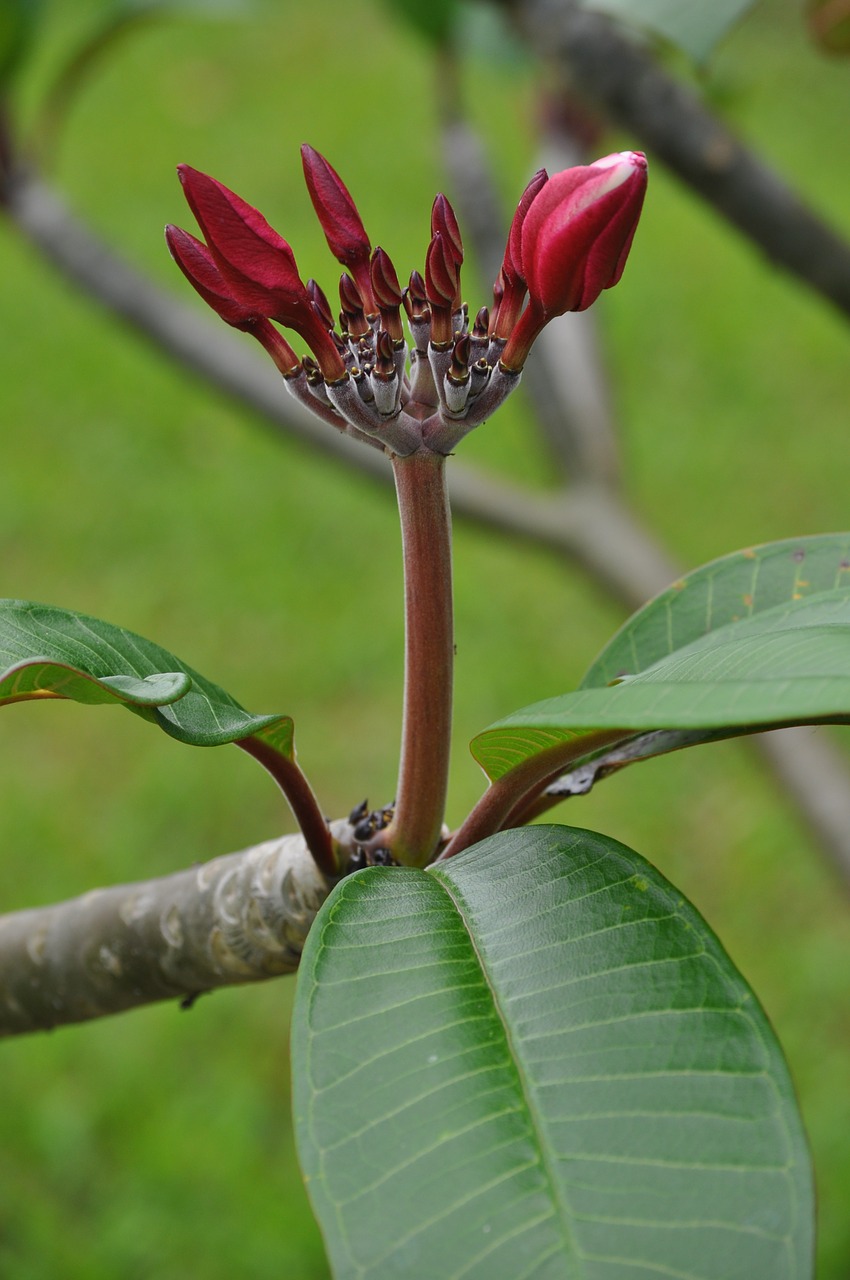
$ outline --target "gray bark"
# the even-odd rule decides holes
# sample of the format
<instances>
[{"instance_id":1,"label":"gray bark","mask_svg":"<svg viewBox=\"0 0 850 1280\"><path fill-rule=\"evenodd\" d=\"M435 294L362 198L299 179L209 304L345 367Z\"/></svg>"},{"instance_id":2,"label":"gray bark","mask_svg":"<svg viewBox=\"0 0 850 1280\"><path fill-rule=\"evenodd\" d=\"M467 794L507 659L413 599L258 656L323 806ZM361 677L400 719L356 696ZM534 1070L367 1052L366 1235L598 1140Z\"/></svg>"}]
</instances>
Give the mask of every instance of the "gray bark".
<instances>
[{"instance_id":1,"label":"gray bark","mask_svg":"<svg viewBox=\"0 0 850 1280\"><path fill-rule=\"evenodd\" d=\"M187 1001L216 987L257 981L296 970L309 927L331 886L317 869L301 836L290 834L160 879L94 890L63 904L23 911L0 917L0 1035L8 1036L92 1019L168 998Z\"/></svg>"}]
</instances>

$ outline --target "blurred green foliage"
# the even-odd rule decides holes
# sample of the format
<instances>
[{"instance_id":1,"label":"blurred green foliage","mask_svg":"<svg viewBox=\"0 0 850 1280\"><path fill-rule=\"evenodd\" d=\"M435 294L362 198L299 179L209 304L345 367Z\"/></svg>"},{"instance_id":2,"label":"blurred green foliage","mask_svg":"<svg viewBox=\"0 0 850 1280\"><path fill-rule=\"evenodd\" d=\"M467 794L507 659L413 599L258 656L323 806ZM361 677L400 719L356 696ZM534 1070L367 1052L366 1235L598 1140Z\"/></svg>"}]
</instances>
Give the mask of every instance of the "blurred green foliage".
<instances>
[{"instance_id":1,"label":"blurred green foliage","mask_svg":"<svg viewBox=\"0 0 850 1280\"><path fill-rule=\"evenodd\" d=\"M6 225L0 225L0 388L4 459L0 474L0 591L76 608L147 634L232 691L248 707L293 714L301 757L329 814L392 798L398 742L402 631L399 556L392 496L272 432L148 348L63 282ZM294 1161L290 1134L287 1043L290 981L205 996L188 1014L168 1005L5 1045L0 1140L0 1273L20 1280L323 1277L327 1269ZM78 211L143 269L188 300L161 238L165 221L190 223L173 170L181 160L207 170L257 204L294 245L302 271L332 287L339 271L321 239L301 177L298 143L315 144L347 178L372 235L404 273L424 259L431 199L442 183L432 67L426 45L376 0L352 7L333 0L322 6L257 5L252 21L206 24L194 17L150 25L118 48L74 104L60 141L55 176ZM847 527L847 325L785 277L654 165L646 212L624 280L596 308L606 339L631 500L686 566L757 541ZM627 771L555 815L614 835L657 863L707 917L760 995L785 1045L801 1096L821 1178L821 1280L844 1280L850 1269L848 904L830 870L765 771L740 744L720 744ZM273 835L289 823L273 786L255 764L231 748L194 752L148 733L130 717L63 705L4 709L0 722L4 910L56 900L101 884L161 874ZM456 522L458 613L456 762L449 819L457 821L483 785L465 747L472 734L517 707L573 687L622 616L619 607L551 554L520 547ZM742 133L850 235L845 68L816 57L795 14L756 11L720 49L707 83ZM536 166L534 72L473 63L466 76L470 107L497 163L507 210ZM461 445L464 460L542 486L553 481L521 404L515 404ZM15 109L25 125L81 25L96 16L96 0L52 0L44 43L27 68ZM466 291L475 309L488 296L469 270ZM638 141L612 135L601 151Z\"/></svg>"},{"instance_id":2,"label":"blurred green foliage","mask_svg":"<svg viewBox=\"0 0 850 1280\"><path fill-rule=\"evenodd\" d=\"M704 63L716 45L753 5L756 0L715 0L711 5L698 0L580 0L584 8L603 12L617 18L641 31L658 35L670 41L698 63Z\"/></svg>"},{"instance_id":3,"label":"blurred green foliage","mask_svg":"<svg viewBox=\"0 0 850 1280\"><path fill-rule=\"evenodd\" d=\"M31 47L42 14L43 6L42 0L1 0L0 5L0 89L5 90L11 82Z\"/></svg>"}]
</instances>

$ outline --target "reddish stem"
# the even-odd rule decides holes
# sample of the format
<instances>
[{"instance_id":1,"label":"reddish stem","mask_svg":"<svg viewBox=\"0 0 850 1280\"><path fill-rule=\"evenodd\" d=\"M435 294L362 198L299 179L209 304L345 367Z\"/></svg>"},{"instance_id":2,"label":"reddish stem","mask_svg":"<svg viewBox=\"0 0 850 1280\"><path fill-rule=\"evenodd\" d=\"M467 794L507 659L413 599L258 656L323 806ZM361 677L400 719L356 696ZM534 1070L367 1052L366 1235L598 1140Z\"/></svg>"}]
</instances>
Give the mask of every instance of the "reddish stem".
<instances>
[{"instance_id":1,"label":"reddish stem","mask_svg":"<svg viewBox=\"0 0 850 1280\"><path fill-rule=\"evenodd\" d=\"M423 866L432 860L441 835L447 791L451 727L453 659L451 548L451 523L445 477L445 458L426 449L404 457L396 457L393 462L401 524L405 589L405 670L401 757L394 819L381 838L397 860L407 865Z\"/></svg>"},{"instance_id":2,"label":"reddish stem","mask_svg":"<svg viewBox=\"0 0 850 1280\"><path fill-rule=\"evenodd\" d=\"M308 849L319 870L330 879L336 879L340 873L334 841L311 787L296 760L288 758L260 738L253 736L235 741L236 745L259 762L276 781L284 794L303 836Z\"/></svg>"},{"instance_id":3,"label":"reddish stem","mask_svg":"<svg viewBox=\"0 0 850 1280\"><path fill-rule=\"evenodd\" d=\"M487 790L441 854L441 858L451 857L475 843L511 825L510 819L522 811L528 801L536 797L575 760L599 750L628 736L628 730L599 730L579 738L572 737L527 758L496 780Z\"/></svg>"}]
</instances>

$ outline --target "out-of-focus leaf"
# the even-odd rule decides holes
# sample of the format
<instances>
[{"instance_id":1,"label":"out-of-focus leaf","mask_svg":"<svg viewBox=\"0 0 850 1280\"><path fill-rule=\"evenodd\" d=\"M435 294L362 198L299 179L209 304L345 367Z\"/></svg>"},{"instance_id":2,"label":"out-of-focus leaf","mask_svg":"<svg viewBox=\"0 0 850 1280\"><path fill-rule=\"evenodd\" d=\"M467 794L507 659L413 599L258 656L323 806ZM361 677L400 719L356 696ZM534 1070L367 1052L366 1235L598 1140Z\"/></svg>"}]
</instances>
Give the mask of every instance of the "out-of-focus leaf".
<instances>
[{"instance_id":1,"label":"out-of-focus leaf","mask_svg":"<svg viewBox=\"0 0 850 1280\"><path fill-rule=\"evenodd\" d=\"M0 92L6 89L12 77L25 60L31 46L36 28L43 14L43 0L0 0Z\"/></svg>"},{"instance_id":2,"label":"out-of-focus leaf","mask_svg":"<svg viewBox=\"0 0 850 1280\"><path fill-rule=\"evenodd\" d=\"M185 12L212 19L222 17L227 18L246 15L257 8L253 0L111 0L104 15L107 21L136 16L140 14L161 12L165 17L172 11L177 14Z\"/></svg>"},{"instance_id":3,"label":"out-of-focus leaf","mask_svg":"<svg viewBox=\"0 0 850 1280\"><path fill-rule=\"evenodd\" d=\"M451 37L460 7L459 0L428 0L427 4L421 0L384 0L385 6L399 19L414 27L420 35L436 45L445 45Z\"/></svg>"},{"instance_id":4,"label":"out-of-focus leaf","mask_svg":"<svg viewBox=\"0 0 850 1280\"><path fill-rule=\"evenodd\" d=\"M583 7L602 12L619 19L641 30L663 37L681 49L696 62L703 62L723 36L754 4L756 0L579 0Z\"/></svg>"},{"instance_id":5,"label":"out-of-focus leaf","mask_svg":"<svg viewBox=\"0 0 850 1280\"><path fill-rule=\"evenodd\" d=\"M292 1035L294 1114L301 1162L337 1280L452 1280L673 1278L696 1280L805 1280L812 1275L813 1189L808 1153L794 1094L778 1043L754 996L702 918L652 866L613 839L566 827L538 826L501 833L428 870L373 868L342 880L322 908L308 938L299 972Z\"/></svg>"}]
</instances>

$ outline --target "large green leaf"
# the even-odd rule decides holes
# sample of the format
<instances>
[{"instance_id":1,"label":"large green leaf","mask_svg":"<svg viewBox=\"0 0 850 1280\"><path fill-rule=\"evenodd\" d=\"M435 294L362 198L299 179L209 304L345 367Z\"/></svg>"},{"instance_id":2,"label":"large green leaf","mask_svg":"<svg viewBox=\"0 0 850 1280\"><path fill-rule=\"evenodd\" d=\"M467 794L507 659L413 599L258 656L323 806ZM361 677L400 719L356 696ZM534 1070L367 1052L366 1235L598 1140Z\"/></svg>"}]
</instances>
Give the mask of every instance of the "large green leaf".
<instances>
[{"instance_id":1,"label":"large green leaf","mask_svg":"<svg viewBox=\"0 0 850 1280\"><path fill-rule=\"evenodd\" d=\"M494 1280L620 1280L652 1276L699 1280L803 1280L812 1274L813 1192L805 1139L781 1050L757 1001L699 914L641 857L609 838L565 827L539 826L502 833L428 870L374 868L342 880L320 911L302 956L293 1026L294 1106L300 1157L337 1280Z\"/></svg>"},{"instance_id":2,"label":"large green leaf","mask_svg":"<svg viewBox=\"0 0 850 1280\"><path fill-rule=\"evenodd\" d=\"M727 31L755 4L755 0L581 0L583 7L601 11L632 24L640 30L650 32L670 41L698 62L704 61Z\"/></svg>"},{"instance_id":3,"label":"large green leaf","mask_svg":"<svg viewBox=\"0 0 850 1280\"><path fill-rule=\"evenodd\" d=\"M578 691L531 705L492 725L473 741L471 751L493 781L536 755L561 752L569 765L586 755L599 758L598 734L621 730L622 739L659 730L682 731L681 745L785 724L848 720L850 707L850 535L785 542L724 558L681 580L629 620L591 668ZM658 739L658 751L675 749L676 740ZM652 743L634 759L657 754Z\"/></svg>"},{"instance_id":4,"label":"large green leaf","mask_svg":"<svg viewBox=\"0 0 850 1280\"><path fill-rule=\"evenodd\" d=\"M55 697L91 704L121 703L180 741L199 746L214 746L256 736L288 759L293 757L293 725L289 716L248 714L231 696L158 645L120 627L68 610L17 600L1 600L0 605L0 704Z\"/></svg>"},{"instance_id":5,"label":"large green leaf","mask_svg":"<svg viewBox=\"0 0 850 1280\"><path fill-rule=\"evenodd\" d=\"M581 687L604 686L625 673L636 673L711 631L781 605L794 602L823 591L843 590L850 595L850 534L844 533L784 540L735 552L701 567L673 584L628 619L587 671Z\"/></svg>"}]
</instances>

